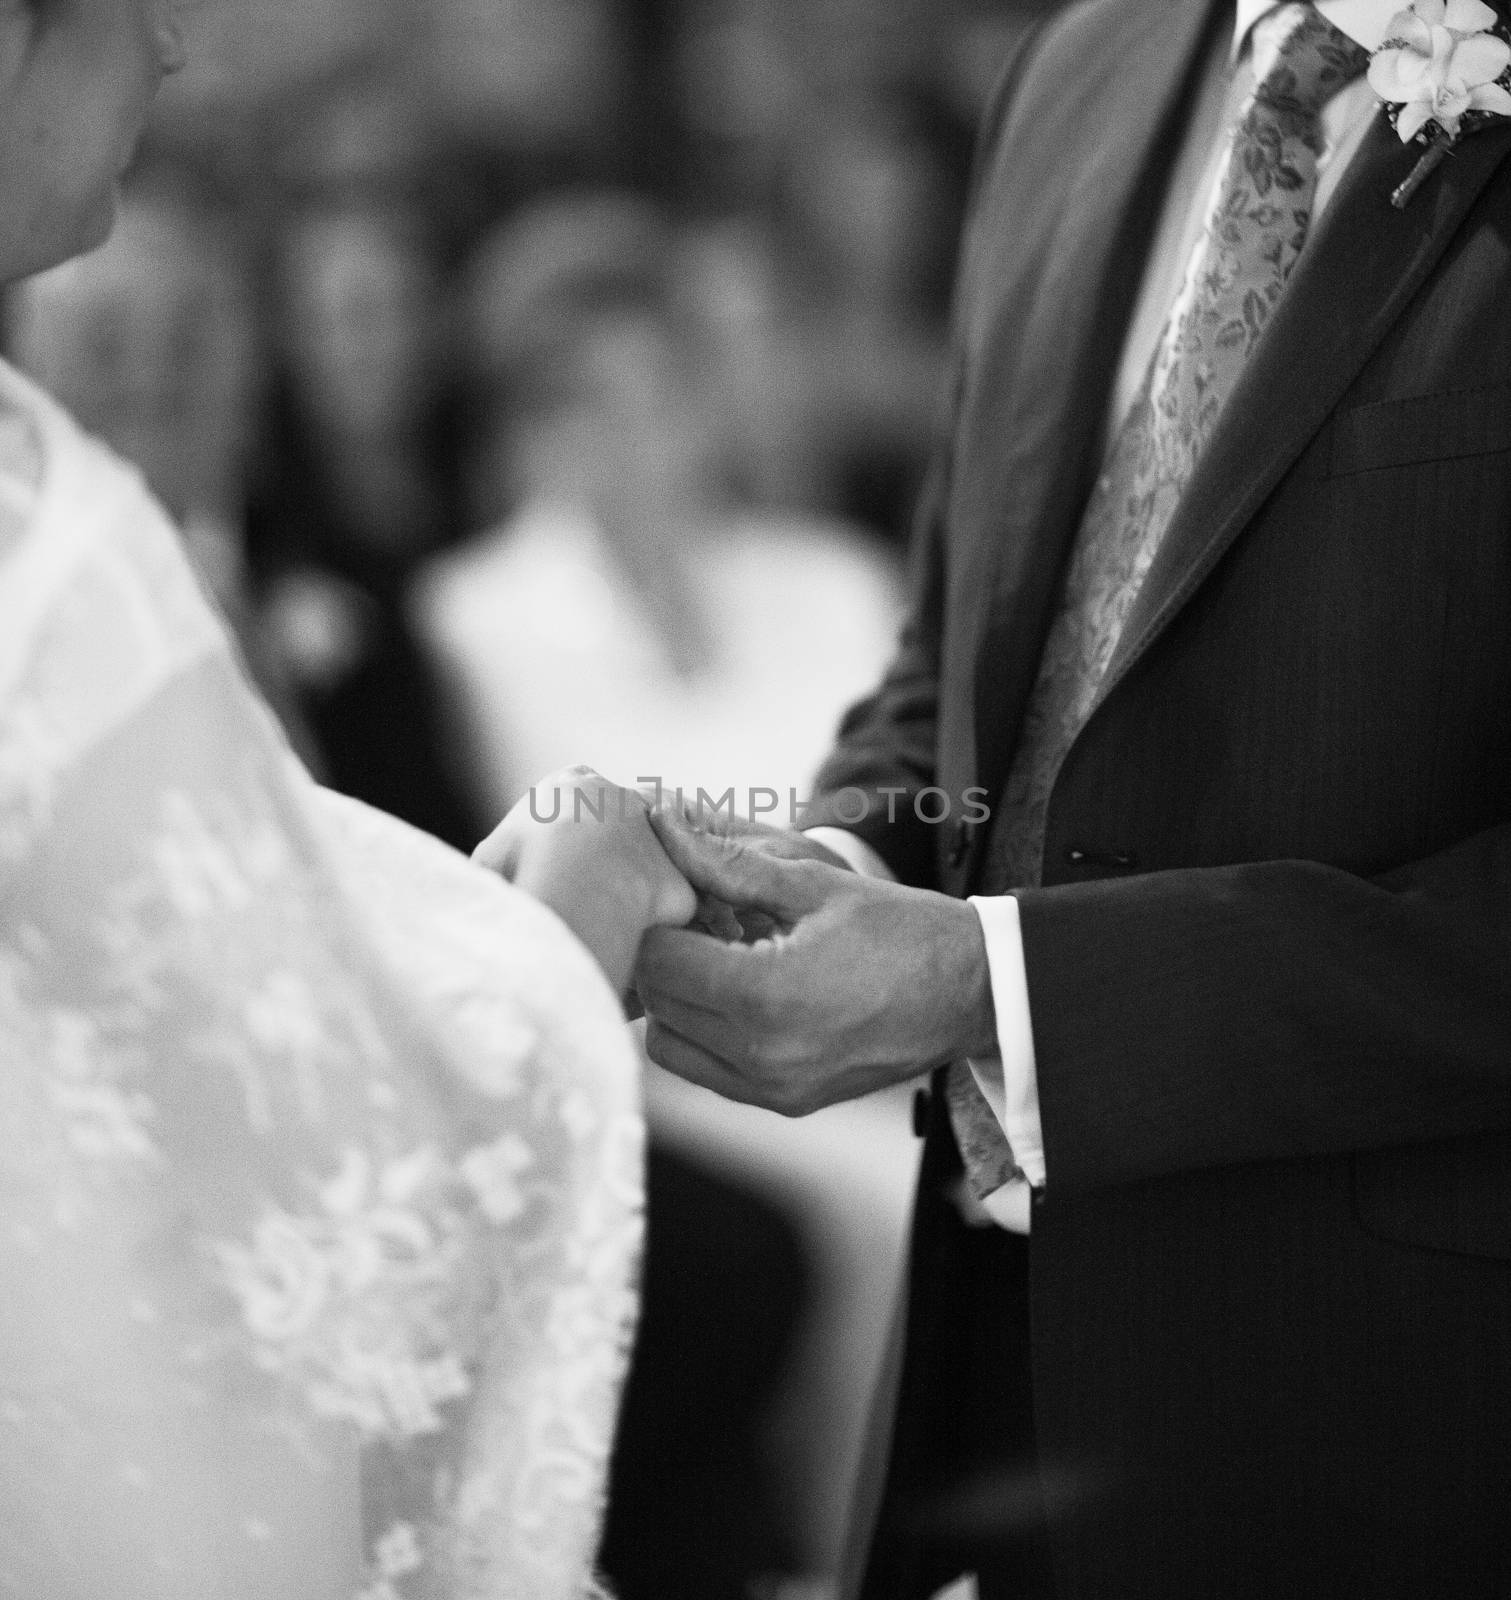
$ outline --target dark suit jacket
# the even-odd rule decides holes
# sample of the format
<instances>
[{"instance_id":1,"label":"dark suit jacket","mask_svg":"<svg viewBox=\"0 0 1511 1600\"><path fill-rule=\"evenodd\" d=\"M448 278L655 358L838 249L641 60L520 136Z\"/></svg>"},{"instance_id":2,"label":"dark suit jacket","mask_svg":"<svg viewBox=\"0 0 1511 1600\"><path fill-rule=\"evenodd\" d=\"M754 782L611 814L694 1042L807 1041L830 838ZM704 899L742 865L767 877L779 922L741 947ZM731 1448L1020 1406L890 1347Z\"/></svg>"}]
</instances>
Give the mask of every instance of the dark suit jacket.
<instances>
[{"instance_id":1,"label":"dark suit jacket","mask_svg":"<svg viewBox=\"0 0 1511 1600\"><path fill-rule=\"evenodd\" d=\"M1065 1596L1511 1594L1506 1512L1511 1505L1511 122L1470 135L1403 211L1388 198L1415 161L1380 115L1317 228L1187 491L1133 611L1093 715L1062 767L1049 810L1043 886L1020 896L1049 1180L1035 1211L1030 1274L1033 1412L1060 1589ZM846 719L823 786L1001 788L1100 447L1100 422L1205 29L1225 20L1188 0L1090 0L1047 23L1013 62L986 134L958 295L956 400L917 530L913 612L885 682ZM963 1364L989 1384L960 1322L976 1255L934 1192L950 1158L944 1118L934 1117L915 1239L908 1356L869 1594L914 1594L925 1579L900 1530L944 1469ZM873 814L858 830L906 881L956 894L1005 890L992 830L960 823Z\"/></svg>"}]
</instances>

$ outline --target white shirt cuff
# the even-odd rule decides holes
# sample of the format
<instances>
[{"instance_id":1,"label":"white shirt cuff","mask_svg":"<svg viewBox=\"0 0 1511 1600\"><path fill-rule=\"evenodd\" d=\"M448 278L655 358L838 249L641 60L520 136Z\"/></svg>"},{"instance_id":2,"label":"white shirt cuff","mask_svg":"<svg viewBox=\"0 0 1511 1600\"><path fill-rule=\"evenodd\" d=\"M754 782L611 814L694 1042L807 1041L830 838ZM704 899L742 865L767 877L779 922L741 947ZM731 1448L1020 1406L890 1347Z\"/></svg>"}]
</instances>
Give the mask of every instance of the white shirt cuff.
<instances>
[{"instance_id":1,"label":"white shirt cuff","mask_svg":"<svg viewBox=\"0 0 1511 1600\"><path fill-rule=\"evenodd\" d=\"M1031 1185L1042 1186L1046 1177L1030 1008L1018 906L1014 895L969 897L982 925L995 1013L999 1052L996 1057L972 1058L969 1064L980 1090L1001 1126L1016 1162Z\"/></svg>"},{"instance_id":2,"label":"white shirt cuff","mask_svg":"<svg viewBox=\"0 0 1511 1600\"><path fill-rule=\"evenodd\" d=\"M993 1222L1007 1231L1025 1236L1031 1234L1031 1187L1026 1178L1014 1178L986 1196L980 1203Z\"/></svg>"},{"instance_id":3,"label":"white shirt cuff","mask_svg":"<svg viewBox=\"0 0 1511 1600\"><path fill-rule=\"evenodd\" d=\"M1010 1231L1026 1234L1030 1231L1030 1187L1045 1183L1045 1171L1029 1000L1017 900L1013 896L970 897L982 925L995 1010L999 1053L967 1062L984 1097L1002 1128L1025 1180L1013 1180L984 1198L982 1205L993 1221ZM858 874L892 881L896 878L878 852L855 834L842 828L818 826L803 831L841 857Z\"/></svg>"},{"instance_id":4,"label":"white shirt cuff","mask_svg":"<svg viewBox=\"0 0 1511 1600\"><path fill-rule=\"evenodd\" d=\"M895 882L895 876L877 851L857 835L845 829L823 825L804 830L806 835L839 855L858 875Z\"/></svg>"}]
</instances>

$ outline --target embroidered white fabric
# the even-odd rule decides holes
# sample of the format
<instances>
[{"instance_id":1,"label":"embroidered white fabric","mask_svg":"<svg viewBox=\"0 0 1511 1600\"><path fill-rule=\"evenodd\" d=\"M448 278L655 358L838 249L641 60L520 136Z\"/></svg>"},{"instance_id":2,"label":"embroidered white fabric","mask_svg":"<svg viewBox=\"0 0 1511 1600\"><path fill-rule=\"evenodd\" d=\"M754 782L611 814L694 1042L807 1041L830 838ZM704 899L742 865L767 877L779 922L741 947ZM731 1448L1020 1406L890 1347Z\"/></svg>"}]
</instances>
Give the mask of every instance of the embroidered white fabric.
<instances>
[{"instance_id":1,"label":"embroidered white fabric","mask_svg":"<svg viewBox=\"0 0 1511 1600\"><path fill-rule=\"evenodd\" d=\"M0 404L30 416L43 446L36 515L0 552L0 1594L42 1600L122 1595L178 1600L575 1600L595 1592L591 1576L613 1417L630 1332L641 1221L641 1127L636 1064L616 1002L586 952L550 913L425 836L311 783L245 682L163 519L137 478L15 374L0 371Z\"/></svg>"}]
</instances>

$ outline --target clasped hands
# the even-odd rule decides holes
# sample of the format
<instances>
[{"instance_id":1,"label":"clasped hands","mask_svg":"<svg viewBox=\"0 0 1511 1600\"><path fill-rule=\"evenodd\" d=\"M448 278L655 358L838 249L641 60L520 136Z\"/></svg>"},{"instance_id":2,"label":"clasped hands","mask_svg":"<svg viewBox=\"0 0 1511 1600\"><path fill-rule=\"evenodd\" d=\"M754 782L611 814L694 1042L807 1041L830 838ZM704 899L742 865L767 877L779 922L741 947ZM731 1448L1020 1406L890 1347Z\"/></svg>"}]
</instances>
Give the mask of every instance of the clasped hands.
<instances>
[{"instance_id":1,"label":"clasped hands","mask_svg":"<svg viewBox=\"0 0 1511 1600\"><path fill-rule=\"evenodd\" d=\"M854 873L833 852L805 835L717 813L693 816L667 796L623 788L585 767L573 767L537 784L473 855L552 906L588 946L622 995L632 988L647 1016L647 1051L662 1067L724 1096L798 1116L909 1078L946 1061L995 1051L995 1026L983 938L976 913L962 900Z\"/></svg>"}]
</instances>

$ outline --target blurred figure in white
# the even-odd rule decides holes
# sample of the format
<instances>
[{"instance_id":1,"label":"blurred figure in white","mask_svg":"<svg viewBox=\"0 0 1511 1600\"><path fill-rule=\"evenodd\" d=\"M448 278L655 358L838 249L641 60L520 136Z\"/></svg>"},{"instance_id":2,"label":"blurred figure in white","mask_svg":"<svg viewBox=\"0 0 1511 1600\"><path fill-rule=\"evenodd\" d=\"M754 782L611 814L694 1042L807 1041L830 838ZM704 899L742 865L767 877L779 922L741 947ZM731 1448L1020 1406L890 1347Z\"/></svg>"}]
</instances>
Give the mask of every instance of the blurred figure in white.
<instances>
[{"instance_id":1,"label":"blurred figure in white","mask_svg":"<svg viewBox=\"0 0 1511 1600\"><path fill-rule=\"evenodd\" d=\"M828 504L824 454L826 430L817 426L820 393L830 382L816 357L810 285L780 243L770 220L753 212L711 219L685 228L678 243L680 285L689 317L699 333L699 379L719 400L706 419L716 443L721 474L741 501L763 507L807 508Z\"/></svg>"},{"instance_id":2,"label":"blurred figure in white","mask_svg":"<svg viewBox=\"0 0 1511 1600\"><path fill-rule=\"evenodd\" d=\"M417 593L421 625L466 705L486 807L508 807L540 773L583 759L622 782L649 775L717 799L731 789L741 815L752 802L785 819L799 798L848 698L889 653L896 614L894 573L871 541L816 515L740 505L729 490L723 362L693 308L718 307L720 296L683 268L720 257L701 248L688 254L654 206L618 191L570 194L522 212L488 241L471 268L466 343L483 371L475 497L497 520L433 569ZM783 1482L809 1578L833 1573L869 1393L889 1318L917 1149L897 1098L856 1104L795 1124L713 1098L655 1070L648 1089L653 1135L800 1216L815 1259L814 1291L777 1425ZM690 1304L701 1287L689 1273L682 1289Z\"/></svg>"},{"instance_id":3,"label":"blurred figure in white","mask_svg":"<svg viewBox=\"0 0 1511 1600\"><path fill-rule=\"evenodd\" d=\"M724 395L707 383L710 343L688 316L673 235L653 206L619 193L593 193L545 201L504 225L473 263L465 342L487 369L477 497L502 513L492 527L432 570L418 599L426 631L465 694L480 761L481 798L490 813L512 806L535 776L578 758L633 779L638 770L716 797L732 787L742 813L757 789L757 806L788 814L793 789L800 799L848 698L891 647L897 604L893 569L847 526L805 513L740 506L727 491L720 452Z\"/></svg>"}]
</instances>

